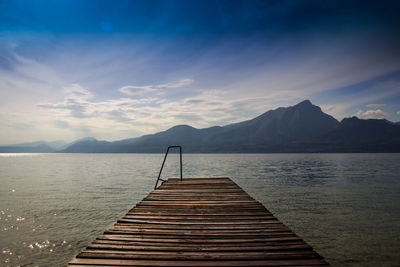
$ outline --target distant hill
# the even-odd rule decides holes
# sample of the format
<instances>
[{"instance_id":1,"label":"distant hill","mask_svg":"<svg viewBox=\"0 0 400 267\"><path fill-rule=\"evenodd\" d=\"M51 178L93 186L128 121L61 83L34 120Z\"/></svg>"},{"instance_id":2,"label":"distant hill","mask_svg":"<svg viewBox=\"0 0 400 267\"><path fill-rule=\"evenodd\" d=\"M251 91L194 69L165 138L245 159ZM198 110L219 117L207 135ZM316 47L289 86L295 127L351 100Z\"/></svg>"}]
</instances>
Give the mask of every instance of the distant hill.
<instances>
[{"instance_id":1,"label":"distant hill","mask_svg":"<svg viewBox=\"0 0 400 267\"><path fill-rule=\"evenodd\" d=\"M268 111L253 119L220 127L216 126L208 128L199 129L186 125L177 125L165 131L140 137L111 142L105 141L100 141L90 137L78 140L58 150L48 144L42 143L35 147L19 146L7 147L7 152L35 152L93 153L155 153L164 152L168 145L182 145L185 152L202 153L238 153L245 152L249 153L306 152L400 152L400 125L389 121L376 119L364 120L355 117L346 118L339 122L331 116L323 112L319 107L312 104L308 99L293 106L283 107ZM4 147L0 147L2 153Z\"/></svg>"},{"instance_id":2,"label":"distant hill","mask_svg":"<svg viewBox=\"0 0 400 267\"><path fill-rule=\"evenodd\" d=\"M394 123L383 119L372 119L364 120L356 117L346 118L341 121L338 127L327 133L319 137L314 141L315 143L320 142L328 145L327 147L329 151L351 152L400 152L400 125Z\"/></svg>"},{"instance_id":3,"label":"distant hill","mask_svg":"<svg viewBox=\"0 0 400 267\"><path fill-rule=\"evenodd\" d=\"M46 153L58 151L58 150L63 149L66 144L64 141L58 140L59 141L49 142L41 141L33 142L18 144L6 145L0 146L0 153Z\"/></svg>"},{"instance_id":4,"label":"distant hill","mask_svg":"<svg viewBox=\"0 0 400 267\"><path fill-rule=\"evenodd\" d=\"M107 153L110 146L112 146L112 143L107 141L99 141L94 138L90 137L85 137L87 138L80 139L70 144L65 148L60 151L60 152L67 153Z\"/></svg>"}]
</instances>

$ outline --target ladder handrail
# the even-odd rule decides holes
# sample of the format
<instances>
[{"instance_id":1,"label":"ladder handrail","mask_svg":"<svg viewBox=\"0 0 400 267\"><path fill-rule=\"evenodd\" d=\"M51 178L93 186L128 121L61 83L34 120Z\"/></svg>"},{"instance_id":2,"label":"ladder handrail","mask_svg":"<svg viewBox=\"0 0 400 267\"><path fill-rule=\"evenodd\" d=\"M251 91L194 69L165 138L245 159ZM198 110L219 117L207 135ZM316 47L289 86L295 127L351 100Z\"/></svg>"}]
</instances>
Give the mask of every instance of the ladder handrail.
<instances>
[{"instance_id":1,"label":"ladder handrail","mask_svg":"<svg viewBox=\"0 0 400 267\"><path fill-rule=\"evenodd\" d=\"M182 173L182 147L177 145L173 146L168 146L167 150L165 154L164 159L159 173L155 186L154 190L155 188L156 190L159 180L165 182L165 180L161 179L161 175L166 159L170 149L173 148L179 148L180 154L180 180L182 181L183 178Z\"/></svg>"}]
</instances>

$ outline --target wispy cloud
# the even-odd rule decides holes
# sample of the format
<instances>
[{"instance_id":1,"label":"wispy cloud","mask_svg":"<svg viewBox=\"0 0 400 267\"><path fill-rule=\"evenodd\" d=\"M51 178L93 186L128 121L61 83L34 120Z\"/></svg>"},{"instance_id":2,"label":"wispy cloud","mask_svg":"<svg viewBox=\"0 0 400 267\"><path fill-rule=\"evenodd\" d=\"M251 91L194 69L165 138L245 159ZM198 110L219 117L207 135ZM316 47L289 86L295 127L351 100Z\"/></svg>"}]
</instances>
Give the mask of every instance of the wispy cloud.
<instances>
[{"instance_id":1,"label":"wispy cloud","mask_svg":"<svg viewBox=\"0 0 400 267\"><path fill-rule=\"evenodd\" d=\"M379 109L377 110L370 110L364 111L360 110L354 115L356 116L363 119L381 119L386 117L390 115L390 114L383 111Z\"/></svg>"},{"instance_id":2,"label":"wispy cloud","mask_svg":"<svg viewBox=\"0 0 400 267\"><path fill-rule=\"evenodd\" d=\"M186 79L181 79L181 80L168 83L156 85L155 88L177 88L185 86L187 86L193 83L193 80L188 78Z\"/></svg>"},{"instance_id":3,"label":"wispy cloud","mask_svg":"<svg viewBox=\"0 0 400 267\"><path fill-rule=\"evenodd\" d=\"M65 95L64 100L60 102L52 104L53 103L47 103L37 104L38 107L59 110L70 112L70 116L77 118L82 118L87 116L87 110L90 104L89 99L93 97L92 93L78 84L73 84L63 89Z\"/></svg>"},{"instance_id":4,"label":"wispy cloud","mask_svg":"<svg viewBox=\"0 0 400 267\"><path fill-rule=\"evenodd\" d=\"M78 84L72 84L71 86L64 88L64 92L66 95L65 99L67 103L70 102L85 102L89 99L93 97L93 94L89 91L80 85Z\"/></svg>"},{"instance_id":5,"label":"wispy cloud","mask_svg":"<svg viewBox=\"0 0 400 267\"><path fill-rule=\"evenodd\" d=\"M332 91L326 98L328 103L320 105L322 109L335 117L339 119L354 115L359 110L366 106L367 107L375 109L381 107L386 107L386 104L367 104L373 102L393 98L400 94L400 72L396 72L386 78L387 74L380 78L379 76L351 86L337 89L338 92Z\"/></svg>"},{"instance_id":6,"label":"wispy cloud","mask_svg":"<svg viewBox=\"0 0 400 267\"><path fill-rule=\"evenodd\" d=\"M193 83L193 79L183 79L176 81L162 84L154 85L137 86L133 85L129 85L119 88L119 91L127 95L132 96L142 96L146 94L150 94L161 93L162 88L163 89L174 88L178 88L182 87L187 86Z\"/></svg>"},{"instance_id":7,"label":"wispy cloud","mask_svg":"<svg viewBox=\"0 0 400 267\"><path fill-rule=\"evenodd\" d=\"M373 108L378 108L383 107L387 104L369 104L367 105L366 106L366 107Z\"/></svg>"},{"instance_id":8,"label":"wispy cloud","mask_svg":"<svg viewBox=\"0 0 400 267\"><path fill-rule=\"evenodd\" d=\"M168 92L142 98L132 98L126 97L97 101L91 91L78 84L73 84L63 89L64 95L63 100L53 103L42 103L37 105L38 107L52 110L52 114L60 119L53 122L57 128L66 128L78 132L88 132L88 128L94 132L112 129L116 132L120 131L126 133L129 129L137 135L150 133L166 129L177 124L189 124L195 127L202 128L217 125L224 125L250 118L255 115L259 115L259 106L264 110L268 104L268 100L264 98L230 98L228 92L217 90L200 90L191 97L171 98ZM169 88L178 88L189 84L189 81L181 82L168 83ZM152 87L167 88L167 83Z\"/></svg>"},{"instance_id":9,"label":"wispy cloud","mask_svg":"<svg viewBox=\"0 0 400 267\"><path fill-rule=\"evenodd\" d=\"M127 95L132 96L138 96L143 95L146 93L151 93L156 91L156 89L154 87L150 86L124 86L120 88L119 91Z\"/></svg>"}]
</instances>

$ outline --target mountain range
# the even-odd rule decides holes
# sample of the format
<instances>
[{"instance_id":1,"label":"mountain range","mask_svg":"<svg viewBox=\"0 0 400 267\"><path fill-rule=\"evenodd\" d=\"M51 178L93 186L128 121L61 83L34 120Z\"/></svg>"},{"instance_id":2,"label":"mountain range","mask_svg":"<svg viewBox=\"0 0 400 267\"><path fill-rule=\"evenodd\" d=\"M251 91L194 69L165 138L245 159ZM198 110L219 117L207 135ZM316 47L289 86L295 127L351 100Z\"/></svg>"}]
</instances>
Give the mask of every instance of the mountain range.
<instances>
[{"instance_id":1,"label":"mountain range","mask_svg":"<svg viewBox=\"0 0 400 267\"><path fill-rule=\"evenodd\" d=\"M111 142L105 141L100 141L90 137L78 140L69 144L62 141L50 142L37 142L4 146L0 146L0 152L16 153L21 152L51 152L74 153L155 153L164 152L169 145L182 145L184 152L195 153L274 153L285 152L289 153L314 152L400 152L400 124L391 122L384 119L360 119L356 117L346 118L340 122L331 116L323 112L320 107L313 105L308 99L293 106L287 107L281 107L267 112L253 119L220 127L216 126L208 128L199 129L186 125L175 126L165 131L140 137Z\"/></svg>"}]
</instances>

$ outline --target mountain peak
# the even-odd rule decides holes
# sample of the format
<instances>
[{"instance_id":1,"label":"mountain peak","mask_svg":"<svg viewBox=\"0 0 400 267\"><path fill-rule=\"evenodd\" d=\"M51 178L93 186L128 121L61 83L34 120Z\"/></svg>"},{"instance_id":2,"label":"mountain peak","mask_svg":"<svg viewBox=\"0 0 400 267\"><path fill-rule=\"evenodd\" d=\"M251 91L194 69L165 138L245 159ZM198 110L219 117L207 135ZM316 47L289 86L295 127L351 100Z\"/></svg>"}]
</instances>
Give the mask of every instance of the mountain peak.
<instances>
[{"instance_id":1,"label":"mountain peak","mask_svg":"<svg viewBox=\"0 0 400 267\"><path fill-rule=\"evenodd\" d=\"M306 99L308 100L305 100L295 105L296 106L313 106L313 105L310 100Z\"/></svg>"},{"instance_id":2,"label":"mountain peak","mask_svg":"<svg viewBox=\"0 0 400 267\"><path fill-rule=\"evenodd\" d=\"M92 137L86 137L76 140L76 142L83 142L92 141L96 141L98 140Z\"/></svg>"},{"instance_id":3,"label":"mountain peak","mask_svg":"<svg viewBox=\"0 0 400 267\"><path fill-rule=\"evenodd\" d=\"M86 137L78 139L67 145L67 147L71 145L77 144L80 143L90 142L94 142L98 141L98 140L92 137Z\"/></svg>"},{"instance_id":4,"label":"mountain peak","mask_svg":"<svg viewBox=\"0 0 400 267\"><path fill-rule=\"evenodd\" d=\"M351 117L347 117L343 118L341 122L343 122L354 121L352 122L360 120L357 116L353 116Z\"/></svg>"},{"instance_id":5,"label":"mountain peak","mask_svg":"<svg viewBox=\"0 0 400 267\"><path fill-rule=\"evenodd\" d=\"M171 129L191 129L195 128L189 125L181 124L183 125L177 125L170 128Z\"/></svg>"},{"instance_id":6,"label":"mountain peak","mask_svg":"<svg viewBox=\"0 0 400 267\"><path fill-rule=\"evenodd\" d=\"M386 124L391 125L395 125L397 124L386 119L361 119L356 116L352 116L352 117L343 118L341 122L341 123L348 124L356 124L354 123L363 124L372 123L377 124L381 124L379 125Z\"/></svg>"},{"instance_id":7,"label":"mountain peak","mask_svg":"<svg viewBox=\"0 0 400 267\"><path fill-rule=\"evenodd\" d=\"M196 130L198 130L193 127L188 125L178 125L174 126L168 129L167 132L177 133L178 132L184 132Z\"/></svg>"}]
</instances>

